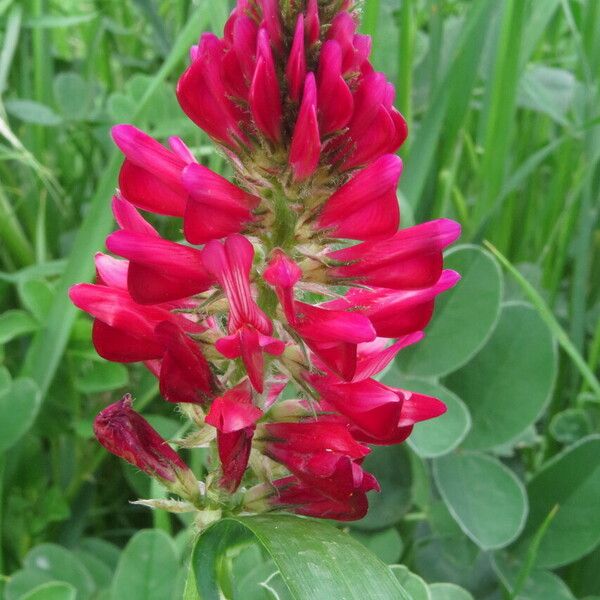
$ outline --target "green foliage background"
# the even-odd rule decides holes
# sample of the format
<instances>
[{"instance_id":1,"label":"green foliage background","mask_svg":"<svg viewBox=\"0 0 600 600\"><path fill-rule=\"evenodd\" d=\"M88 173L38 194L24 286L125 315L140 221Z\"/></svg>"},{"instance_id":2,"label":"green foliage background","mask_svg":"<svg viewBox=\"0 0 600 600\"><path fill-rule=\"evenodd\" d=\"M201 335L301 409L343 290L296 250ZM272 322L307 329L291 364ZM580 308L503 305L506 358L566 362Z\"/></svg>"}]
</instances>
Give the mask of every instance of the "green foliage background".
<instances>
[{"instance_id":1,"label":"green foliage background","mask_svg":"<svg viewBox=\"0 0 600 600\"><path fill-rule=\"evenodd\" d=\"M349 532L388 564L414 600L559 600L600 598L600 383L600 226L600 2L593 0L365 0L362 30L374 36L374 62L397 86L396 104L409 120L410 138L401 152L406 164L399 191L404 225L441 216L454 217L464 225L463 245L450 251L447 264L464 274L460 285L441 300L425 341L402 355L384 376L386 382L439 396L450 406L446 416L418 427L406 447L376 450L366 461L382 482L383 494L373 497L371 513ZM174 98L174 82L186 63L187 49L204 29L220 30L230 8L225 0L0 0L0 504L2 585L6 599L180 599L190 547L183 520L127 503L161 494L143 476L112 458L92 439L91 422L98 411L125 390L136 394L136 405L167 438L182 435L183 421L159 400L154 379L144 371L99 360L90 344L90 320L71 308L65 293L70 284L93 277L93 256L112 226L109 204L121 159L107 136L112 123L131 122L156 136L181 135L209 167L226 174L226 165L205 136L184 117ZM240 553L225 589L238 600L288 598L284 582L266 553L253 546ZM176 223L158 220L163 235L177 239ZM204 456L198 450L188 458L198 475L204 468Z\"/></svg>"}]
</instances>

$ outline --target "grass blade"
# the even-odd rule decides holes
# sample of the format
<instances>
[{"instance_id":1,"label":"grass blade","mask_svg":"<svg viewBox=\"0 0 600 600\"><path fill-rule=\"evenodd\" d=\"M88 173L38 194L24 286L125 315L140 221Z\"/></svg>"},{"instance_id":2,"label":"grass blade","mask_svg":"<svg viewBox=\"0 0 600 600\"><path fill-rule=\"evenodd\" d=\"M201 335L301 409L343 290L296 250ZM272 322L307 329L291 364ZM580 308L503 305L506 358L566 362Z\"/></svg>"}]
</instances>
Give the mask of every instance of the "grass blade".
<instances>
[{"instance_id":1,"label":"grass blade","mask_svg":"<svg viewBox=\"0 0 600 600\"><path fill-rule=\"evenodd\" d=\"M430 106L414 138L401 182L401 189L410 205L416 208L422 195L428 177L431 172L436 150L438 148L442 126L449 112L449 106L467 106L474 85L483 47L491 21L491 15L497 7L496 3L487 0L472 4L465 23L453 58L443 80L438 87ZM462 114L452 114L452 121L457 132L466 114L466 107ZM449 136L445 136L447 146L453 145L453 141ZM460 73L462 77L454 77L455 73Z\"/></svg>"}]
</instances>

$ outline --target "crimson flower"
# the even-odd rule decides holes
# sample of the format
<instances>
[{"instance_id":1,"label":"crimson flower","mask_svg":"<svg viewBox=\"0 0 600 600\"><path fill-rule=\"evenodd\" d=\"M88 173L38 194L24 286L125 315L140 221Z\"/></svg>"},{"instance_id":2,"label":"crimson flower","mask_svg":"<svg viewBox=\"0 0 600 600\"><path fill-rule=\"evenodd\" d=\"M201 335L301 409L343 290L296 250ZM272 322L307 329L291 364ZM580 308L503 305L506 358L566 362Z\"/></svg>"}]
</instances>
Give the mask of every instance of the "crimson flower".
<instances>
[{"instance_id":1,"label":"crimson flower","mask_svg":"<svg viewBox=\"0 0 600 600\"><path fill-rule=\"evenodd\" d=\"M129 396L103 410L96 420L95 435L108 450L132 463L202 510L243 511L285 510L316 517L353 521L367 514L368 492L379 490L378 481L361 466L372 446L404 442L418 422L441 415L446 408L438 399L382 384L377 377L404 347L419 342L433 314L436 296L457 283L459 274L444 268L443 251L460 235L460 225L445 218L401 229L397 188L403 163L395 153L407 137L406 123L394 105L394 86L369 63L370 37L357 33L357 16L352 0L303 0L281 3L277 0L238 0L221 38L206 32L190 51L190 65L178 81L177 98L185 114L210 137L232 166L232 182L201 164L180 138L170 137L166 147L132 125L116 125L111 135L124 156L112 209L119 228L105 240L109 254L96 255L97 283L76 285L69 291L73 303L94 317L93 342L100 356L115 362L142 362L158 378L161 395L168 402L179 404L196 429L179 444L189 449L208 444L214 447L207 478L200 484L176 452L132 408ZM166 240L141 212L177 218L184 240Z\"/></svg>"}]
</instances>

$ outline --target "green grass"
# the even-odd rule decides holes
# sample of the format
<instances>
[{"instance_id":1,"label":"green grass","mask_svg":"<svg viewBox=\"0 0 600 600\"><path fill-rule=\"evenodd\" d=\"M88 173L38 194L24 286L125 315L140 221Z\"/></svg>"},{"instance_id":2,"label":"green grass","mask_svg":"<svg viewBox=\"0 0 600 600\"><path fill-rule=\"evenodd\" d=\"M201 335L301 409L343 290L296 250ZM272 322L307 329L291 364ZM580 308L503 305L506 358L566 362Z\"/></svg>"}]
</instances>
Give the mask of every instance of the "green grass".
<instances>
[{"instance_id":1,"label":"green grass","mask_svg":"<svg viewBox=\"0 0 600 600\"><path fill-rule=\"evenodd\" d=\"M228 11L226 2L179 0L0 0L0 310L23 309L36 316L36 329L0 345L0 363L14 376L30 376L41 390L44 404L31 435L6 455L1 522L7 523L2 540L3 573L13 572L29 549L44 540L69 545L83 532L123 543L137 528L153 525L150 515L126 504L128 480L139 495L146 491L132 474L110 473L88 430L93 415L123 387L119 371L109 371L95 393L82 392L82 380L97 368L89 340L89 323L72 308L65 293L70 284L93 277L93 255L112 226L108 202L116 185L120 156L108 139L109 126L126 119L163 138L170 134L182 135L210 167L223 171L225 162L212 150L207 138L185 119L174 101L174 83L186 64L187 49L203 29L220 31ZM363 31L374 35L374 62L397 86L396 104L409 120L410 137L401 154L406 164L400 186L407 222L412 211L417 222L442 216L459 219L464 227L463 242L492 243L512 279L550 325L561 346L558 383L538 433L544 460L562 448L549 434L547 425L556 414L568 408L589 409L594 428L598 430L600 333L600 1L583 0L365 0ZM155 383L135 367L128 372L129 386L162 419L171 414L154 400ZM400 527L411 558L414 526L409 518ZM181 526L170 515L157 517L154 525L168 532ZM532 472L539 461L532 453L522 461ZM167 235L177 232L163 219L158 224ZM47 493L54 499L40 508Z\"/></svg>"}]
</instances>

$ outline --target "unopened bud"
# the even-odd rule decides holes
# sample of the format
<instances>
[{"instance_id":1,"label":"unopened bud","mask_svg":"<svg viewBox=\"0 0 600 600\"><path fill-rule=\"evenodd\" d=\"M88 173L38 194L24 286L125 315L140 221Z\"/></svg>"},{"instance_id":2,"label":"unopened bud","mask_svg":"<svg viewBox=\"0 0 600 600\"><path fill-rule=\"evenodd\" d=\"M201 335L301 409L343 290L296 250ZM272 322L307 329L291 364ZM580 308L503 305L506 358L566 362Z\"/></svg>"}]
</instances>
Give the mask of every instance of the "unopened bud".
<instances>
[{"instance_id":1,"label":"unopened bud","mask_svg":"<svg viewBox=\"0 0 600 600\"><path fill-rule=\"evenodd\" d=\"M198 482L192 472L179 456L150 424L139 414L132 409L132 396L127 394L119 401L110 405L98 414L94 423L94 432L98 440L106 449L155 478L172 491L193 502L198 500L199 494Z\"/></svg>"}]
</instances>

